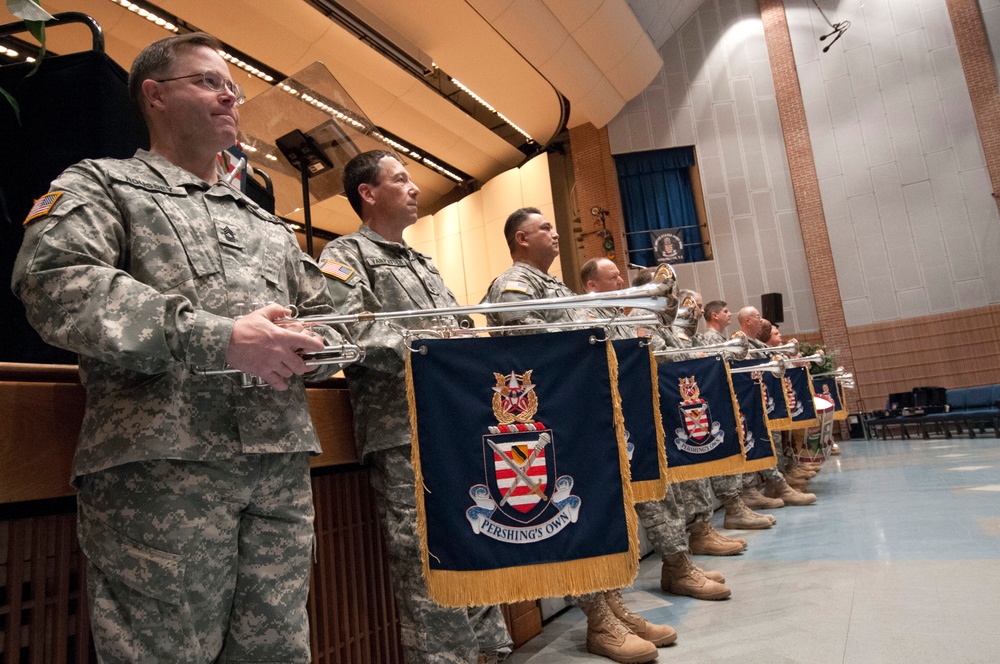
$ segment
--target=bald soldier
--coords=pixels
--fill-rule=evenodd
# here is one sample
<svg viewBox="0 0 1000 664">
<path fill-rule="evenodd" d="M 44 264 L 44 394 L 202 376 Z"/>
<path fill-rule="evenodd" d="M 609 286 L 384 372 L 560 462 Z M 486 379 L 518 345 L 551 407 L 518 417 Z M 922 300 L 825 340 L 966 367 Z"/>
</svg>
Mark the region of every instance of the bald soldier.
<svg viewBox="0 0 1000 664">
<path fill-rule="evenodd" d="M 522 208 L 511 213 L 505 222 L 504 233 L 513 262 L 512 266 L 493 281 L 484 300 L 490 302 L 528 302 L 532 300 L 575 295 L 561 280 L 547 273 L 559 253 L 558 234 L 553 224 L 536 208 Z M 648 662 L 657 659 L 657 647 L 673 643 L 678 636 L 671 626 L 654 624 L 628 609 L 620 589 L 567 598 L 570 603 L 581 607 L 588 619 L 586 642 L 588 651 L 618 662 Z M 516 312 L 498 312 L 487 315 L 491 325 L 514 325 L 522 323 L 554 323 L 564 321 L 585 320 L 594 313 L 571 309 L 539 309 Z M 587 270 L 591 282 L 602 266 L 596 265 L 596 271 Z M 604 265 L 606 273 L 613 272 Z M 617 283 L 613 277 L 609 283 Z"/>
<path fill-rule="evenodd" d="M 770 468 L 758 472 L 766 486 L 765 494 L 761 494 L 758 489 L 758 473 L 749 473 L 744 475 L 742 500 L 751 509 L 772 509 L 786 506 L 804 506 L 816 503 L 816 496 L 811 493 L 803 493 L 790 486 L 777 468 Z M 757 340 L 763 320 L 760 311 L 750 305 L 738 311 L 738 321 L 741 329 L 732 336 L 745 336 L 753 348 L 766 348 L 767 344 Z"/>
</svg>

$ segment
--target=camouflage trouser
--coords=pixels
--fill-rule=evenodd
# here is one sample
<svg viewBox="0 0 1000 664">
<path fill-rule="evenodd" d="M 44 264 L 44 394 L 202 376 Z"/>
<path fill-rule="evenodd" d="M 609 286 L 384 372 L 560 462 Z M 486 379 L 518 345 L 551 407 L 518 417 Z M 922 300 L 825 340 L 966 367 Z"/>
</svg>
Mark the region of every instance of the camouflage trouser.
<svg viewBox="0 0 1000 664">
<path fill-rule="evenodd" d="M 103 663 L 311 662 L 307 602 L 314 537 L 312 494 L 307 453 L 246 455 L 215 462 L 160 460 L 133 463 L 78 477 L 78 535 L 82 551 L 86 554 L 91 624 L 99 660 Z"/>
<path fill-rule="evenodd" d="M 719 475 L 710 478 L 711 486 L 716 496 L 724 503 L 739 496 L 743 487 L 743 475 Z"/>
<path fill-rule="evenodd" d="M 663 499 L 638 503 L 634 505 L 640 521 L 646 530 L 649 539 L 657 553 L 661 556 L 670 555 L 688 550 L 685 512 L 683 507 L 680 503 L 675 484 L 669 484 L 667 492 Z"/>
<path fill-rule="evenodd" d="M 679 501 L 683 508 L 687 524 L 699 521 L 710 521 L 713 512 L 714 498 L 711 491 L 710 481 L 706 478 L 681 482 L 675 485 L 678 492 Z"/>
<path fill-rule="evenodd" d="M 481 652 L 498 652 L 502 658 L 509 654 L 512 642 L 499 606 L 457 608 L 440 606 L 429 597 L 423 577 L 419 540 L 416 528 L 415 481 L 409 447 L 396 447 L 371 454 L 370 480 L 376 494 L 376 501 L 389 554 L 390 569 L 401 627 L 401 636 L 408 664 L 465 664 L 476 661 Z"/>
<path fill-rule="evenodd" d="M 766 484 L 779 484 L 784 483 L 784 477 L 777 468 L 773 467 L 761 470 L 757 473 L 748 473 L 743 475 L 744 480 L 743 483 L 745 487 L 756 487 L 762 482 Z"/>
</svg>

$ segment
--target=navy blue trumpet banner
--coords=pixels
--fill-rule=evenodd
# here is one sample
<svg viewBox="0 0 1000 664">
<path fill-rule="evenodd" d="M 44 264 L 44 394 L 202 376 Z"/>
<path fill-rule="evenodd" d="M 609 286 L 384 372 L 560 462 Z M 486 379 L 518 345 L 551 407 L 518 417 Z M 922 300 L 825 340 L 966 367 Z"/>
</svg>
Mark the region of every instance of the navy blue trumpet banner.
<svg viewBox="0 0 1000 664">
<path fill-rule="evenodd" d="M 614 350 L 609 343 L 594 338 L 604 332 L 585 330 L 510 337 L 479 337 L 415 341 L 407 362 L 407 383 L 413 441 L 412 450 L 423 570 L 430 597 L 445 606 L 473 606 L 619 588 L 630 584 L 638 571 L 638 540 Z"/>
<path fill-rule="evenodd" d="M 763 381 L 767 372 L 758 371 L 747 373 L 735 373 L 731 374 L 734 391 L 738 400 L 743 430 L 743 438 L 746 463 L 744 472 L 754 472 L 775 466 L 777 462 L 777 455 L 766 420 L 766 399 Z M 732 367 L 743 367 L 756 366 L 766 363 L 760 359 L 730 361 Z"/>
<path fill-rule="evenodd" d="M 718 356 L 675 362 L 667 362 L 658 364 L 660 408 L 666 436 L 665 445 L 668 463 L 668 479 L 671 483 L 720 475 L 744 473 L 744 456 L 741 432 L 737 424 L 738 407 L 733 390 L 727 363 Z"/>
<path fill-rule="evenodd" d="M 788 402 L 782 378 L 766 372 L 761 379 L 764 392 L 765 406 L 765 415 L 770 429 L 786 429 L 790 427 L 792 422 L 789 412 Z"/>
<path fill-rule="evenodd" d="M 630 466 L 633 498 L 637 502 L 663 499 L 667 487 L 667 461 L 664 446 L 664 432 L 660 414 L 657 384 L 657 365 L 648 341 L 644 339 L 631 338 L 611 341 L 617 357 L 620 393 L 626 432 L 626 445 Z"/>
<path fill-rule="evenodd" d="M 807 367 L 791 367 L 786 369 L 785 374 L 782 379 L 783 389 L 788 408 L 790 420 L 789 424 L 777 425 L 771 422 L 771 428 L 777 430 L 793 430 L 813 427 L 819 424 L 813 400 L 812 384 Z"/>
<path fill-rule="evenodd" d="M 834 420 L 845 420 L 847 417 L 847 411 L 844 405 L 843 395 L 840 386 L 835 377 L 831 376 L 824 377 L 815 377 L 812 379 L 814 392 L 817 396 L 821 396 L 831 400 L 834 404 Z"/>
</svg>

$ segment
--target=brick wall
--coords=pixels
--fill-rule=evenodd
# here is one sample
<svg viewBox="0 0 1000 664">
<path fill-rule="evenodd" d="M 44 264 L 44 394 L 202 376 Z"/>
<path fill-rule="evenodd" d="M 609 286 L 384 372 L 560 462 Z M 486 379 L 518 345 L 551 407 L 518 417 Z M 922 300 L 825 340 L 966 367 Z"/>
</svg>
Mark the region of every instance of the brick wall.
<svg viewBox="0 0 1000 664">
<path fill-rule="evenodd" d="M 616 251 L 615 261 L 624 276 L 628 262 L 625 243 L 623 214 L 614 161 L 612 156 L 606 127 L 599 129 L 588 123 L 569 130 L 576 191 L 576 200 L 584 233 L 596 230 L 595 220 L 590 211 L 592 207 L 598 206 L 608 211 L 606 218 L 607 229 L 613 233 Z M 588 234 L 584 239 L 584 247 L 579 256 L 580 266 L 588 259 L 605 256 L 602 239 L 593 234 Z"/>
<path fill-rule="evenodd" d="M 839 363 L 853 373 L 854 367 L 837 277 L 826 224 L 804 106 L 786 18 L 782 0 L 758 0 L 772 73 L 779 114 L 792 181 L 794 195 L 822 337 L 827 347 L 840 349 Z M 848 400 L 854 402 L 857 398 L 849 394 Z M 851 403 L 851 410 L 856 409 L 857 403 Z"/>
<path fill-rule="evenodd" d="M 1000 92 L 990 46 L 977 0 L 946 0 L 947 7 L 972 104 L 993 189 L 995 202 L 1000 191 Z"/>
</svg>

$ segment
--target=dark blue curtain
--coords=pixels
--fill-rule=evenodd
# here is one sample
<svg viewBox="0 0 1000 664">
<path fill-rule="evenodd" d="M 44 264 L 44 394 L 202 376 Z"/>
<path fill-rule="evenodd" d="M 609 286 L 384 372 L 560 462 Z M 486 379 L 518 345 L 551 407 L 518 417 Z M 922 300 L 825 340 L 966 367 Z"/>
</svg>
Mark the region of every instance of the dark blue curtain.
<svg viewBox="0 0 1000 664">
<path fill-rule="evenodd" d="M 648 232 L 663 229 L 680 229 L 675 232 L 683 241 L 685 262 L 703 261 L 704 257 L 689 170 L 695 164 L 693 147 L 684 147 L 662 150 L 614 155 L 622 200 L 626 231 L 631 234 L 627 236 L 630 262 L 651 267 L 657 263 L 652 250 L 652 235 Z"/>
</svg>

